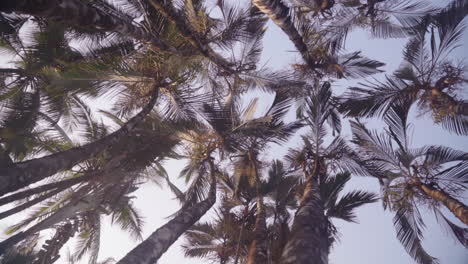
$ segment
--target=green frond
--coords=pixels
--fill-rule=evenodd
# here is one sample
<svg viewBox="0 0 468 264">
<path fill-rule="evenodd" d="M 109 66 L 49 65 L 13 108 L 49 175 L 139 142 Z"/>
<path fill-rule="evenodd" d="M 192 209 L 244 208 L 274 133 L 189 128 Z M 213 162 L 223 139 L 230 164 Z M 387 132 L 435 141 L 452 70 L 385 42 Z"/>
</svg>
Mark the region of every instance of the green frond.
<svg viewBox="0 0 468 264">
<path fill-rule="evenodd" d="M 129 233 L 131 237 L 137 240 L 142 241 L 143 239 L 142 235 L 143 221 L 142 217 L 138 211 L 130 201 L 128 203 L 124 203 L 113 210 L 112 215 L 112 223 L 117 225 L 124 231 Z"/>
<path fill-rule="evenodd" d="M 378 199 L 376 194 L 371 193 L 363 191 L 353 191 L 344 195 L 334 204 L 330 204 L 326 214 L 329 217 L 338 218 L 346 221 L 353 222 L 357 221 L 355 213 L 353 211 L 357 208 L 365 204 L 376 202 Z"/>
</svg>

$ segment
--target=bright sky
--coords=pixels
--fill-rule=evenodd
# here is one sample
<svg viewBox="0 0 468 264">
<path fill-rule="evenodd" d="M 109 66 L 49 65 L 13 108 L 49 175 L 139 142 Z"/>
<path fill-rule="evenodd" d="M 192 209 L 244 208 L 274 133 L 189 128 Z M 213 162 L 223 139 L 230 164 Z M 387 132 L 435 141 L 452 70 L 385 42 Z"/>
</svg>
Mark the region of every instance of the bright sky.
<svg viewBox="0 0 468 264">
<path fill-rule="evenodd" d="M 330 264 L 409 264 L 414 262 L 396 239 L 395 231 L 392 222 L 392 214 L 383 211 L 382 204 L 379 202 L 361 207 L 357 212 L 359 224 L 353 224 L 340 221 L 335 222 L 341 234 L 340 239 L 335 245 L 330 255 Z M 179 208 L 179 204 L 173 199 L 174 195 L 166 189 L 162 189 L 152 184 L 146 184 L 135 193 L 137 197 L 135 203 L 145 217 L 144 238 L 169 220 L 166 218 Z M 361 50 L 368 57 L 382 61 L 386 63 L 385 69 L 389 75 L 400 64 L 403 45 L 406 41 L 399 39 L 371 39 L 368 33 L 357 31 L 349 35 L 347 46 L 348 52 Z M 422 209 L 426 225 L 424 245 L 428 252 L 440 259 L 441 264 L 463 264 L 468 263 L 468 251 L 454 241 L 436 222 L 432 214 Z M 290 41 L 271 21 L 264 42 L 263 60 L 269 68 L 282 69 L 299 60 Z M 425 117 L 413 118 L 419 114 L 413 112 L 411 121 L 414 125 L 413 134 L 413 146 L 420 146 L 425 144 L 444 145 L 468 152 L 468 140 L 445 132 Z M 125 234 L 110 227 L 108 220 L 105 225 L 102 234 L 100 260 L 112 257 L 118 260 L 139 243 L 132 240 Z M 162 264 L 176 264 L 181 263 L 192 264 L 207 263 L 202 259 L 186 259 L 180 247 L 180 238 L 157 263 Z M 379 192 L 378 182 L 374 179 L 354 177 L 346 190 L 361 189 Z M 180 161 L 170 161 L 165 164 L 170 176 L 181 187 L 185 186 L 182 180 L 176 180 L 182 165 Z M 468 34 L 464 33 L 464 47 L 458 49 L 454 55 L 459 58 L 466 58 L 468 47 Z M 334 91 L 340 93 L 353 83 L 345 80 L 337 83 L 334 87 Z M 293 142 L 289 145 L 272 148 L 271 153 L 282 153 L 298 142 Z M 19 220 L 16 216 L 0 221 L 0 229 Z M 55 263 L 62 264 L 67 263 L 63 258 Z M 349 137 L 349 128 L 343 132 Z M 378 129 L 379 123 L 372 124 Z M 5 65 L 0 57 L 0 65 Z M 381 78 L 385 75 L 381 74 L 375 77 Z"/>
</svg>

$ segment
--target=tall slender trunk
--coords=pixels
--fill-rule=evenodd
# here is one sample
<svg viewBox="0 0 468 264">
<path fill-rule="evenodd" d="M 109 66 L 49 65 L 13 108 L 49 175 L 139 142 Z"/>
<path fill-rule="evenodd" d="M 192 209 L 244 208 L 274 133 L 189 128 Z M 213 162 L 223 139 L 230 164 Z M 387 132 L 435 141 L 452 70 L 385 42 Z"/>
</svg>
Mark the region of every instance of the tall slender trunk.
<svg viewBox="0 0 468 264">
<path fill-rule="evenodd" d="M 55 225 L 65 220 L 73 217 L 80 212 L 86 211 L 96 207 L 96 201 L 91 199 L 89 200 L 82 200 L 75 202 L 71 202 L 60 209 L 47 218 L 31 227 L 25 231 L 18 233 L 1 242 L 0 243 L 0 257 L 5 251 L 5 250 L 25 239 L 30 236 L 40 231 L 50 228 Z"/>
<path fill-rule="evenodd" d="M 13 192 L 53 175 L 58 172 L 64 170 L 69 169 L 77 164 L 98 154 L 127 136 L 152 110 L 158 98 L 158 89 L 156 89 L 149 102 L 139 113 L 118 130 L 98 140 L 79 147 L 72 148 L 68 150 L 52 154 L 44 157 L 13 164 L 5 168 L 0 168 L 0 196 L 10 192 Z"/>
<path fill-rule="evenodd" d="M 265 210 L 263 202 L 263 198 L 260 193 L 258 179 L 257 181 L 256 186 L 257 192 L 257 213 L 254 230 L 255 237 L 251 244 L 249 249 L 249 253 L 247 261 L 247 264 L 266 264 L 268 260 L 267 247 L 267 240 L 266 217 Z"/>
<path fill-rule="evenodd" d="M 288 37 L 293 43 L 296 48 L 302 56 L 304 60 L 311 69 L 313 69 L 317 66 L 315 62 L 308 53 L 308 49 L 303 38 L 296 28 L 291 18 L 291 12 L 289 8 L 280 0 L 252 0 L 252 2 L 258 9 L 269 17 Z"/>
<path fill-rule="evenodd" d="M 461 221 L 468 226 L 468 207 L 460 201 L 452 197 L 447 193 L 442 190 L 435 189 L 435 188 L 427 184 L 419 182 L 416 185 L 424 194 L 433 199 L 442 203 Z"/>
<path fill-rule="evenodd" d="M 328 264 L 329 243 L 328 239 L 327 220 L 324 212 L 324 208 L 319 193 L 318 181 L 320 170 L 320 166 L 316 166 L 314 173 L 310 176 L 306 174 L 307 181 L 299 207 L 296 212 L 289 239 L 283 251 L 280 263 L 285 264 Z"/>
<path fill-rule="evenodd" d="M 146 240 L 141 243 L 120 260 L 117 264 L 132 264 L 136 263 L 141 264 L 154 264 L 180 236 L 197 221 L 212 207 L 216 200 L 216 178 L 214 165 L 212 160 L 210 159 L 206 162 L 208 162 L 210 169 L 211 184 L 207 199 L 197 203 L 191 207 L 181 211 L 177 216 L 151 234 Z"/>
<path fill-rule="evenodd" d="M 130 18 L 126 19 L 113 14 L 109 14 L 95 7 L 87 1 L 75 0 L 2 0 L 0 3 L 0 12 L 16 12 L 52 19 L 63 23 L 86 28 L 93 28 L 100 31 L 116 32 L 123 36 L 130 36 L 141 41 L 149 41 L 157 48 L 162 50 L 175 51 L 174 47 L 170 47 L 148 33 L 143 29 L 133 24 Z"/>
</svg>

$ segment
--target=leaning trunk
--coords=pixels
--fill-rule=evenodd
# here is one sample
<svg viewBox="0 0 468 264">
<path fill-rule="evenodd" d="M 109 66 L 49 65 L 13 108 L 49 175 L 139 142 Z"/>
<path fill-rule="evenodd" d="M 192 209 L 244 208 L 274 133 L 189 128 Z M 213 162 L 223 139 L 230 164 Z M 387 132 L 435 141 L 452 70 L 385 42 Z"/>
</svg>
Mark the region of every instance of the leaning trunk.
<svg viewBox="0 0 468 264">
<path fill-rule="evenodd" d="M 324 208 L 319 194 L 318 183 L 318 173 L 314 173 L 313 177 L 307 176 L 307 183 L 298 209 L 296 212 L 289 239 L 283 251 L 280 263 L 285 264 L 328 264 L 328 259 L 329 247 L 327 227 L 327 220 L 324 212 Z"/>
<path fill-rule="evenodd" d="M 290 15 L 291 14 L 290 9 L 279 0 L 252 0 L 252 2 L 259 10 L 265 14 L 287 35 L 301 55 L 309 67 L 313 69 L 317 66 L 313 59 L 309 56 L 308 51 L 307 45 L 305 44 L 304 40 L 294 25 Z"/>
<path fill-rule="evenodd" d="M 156 102 L 159 93 L 156 91 L 151 98 L 149 103 L 141 110 L 141 112 L 131 119 L 123 126 L 118 130 L 94 142 L 89 143 L 83 146 L 77 147 L 47 156 L 18 163 L 11 164 L 10 166 L 4 168 L 0 168 L 0 196 L 10 192 L 13 192 L 53 175 L 60 171 L 69 169 L 77 164 L 98 154 L 118 142 L 123 138 L 128 136 L 131 131 L 140 123 L 153 108 Z"/>
<path fill-rule="evenodd" d="M 195 223 L 212 207 L 216 200 L 216 179 L 213 161 L 210 159 L 208 161 L 210 168 L 211 186 L 207 198 L 202 201 L 197 203 L 190 208 L 183 210 L 175 217 L 163 226 L 159 228 L 118 262 L 117 264 L 132 264 L 136 263 L 141 264 L 150 264 L 155 263 L 180 236 Z"/>
<path fill-rule="evenodd" d="M 461 221 L 468 226 L 468 207 L 464 204 L 451 196 L 442 190 L 436 189 L 429 185 L 420 182 L 417 186 L 423 193 L 433 199 L 438 201 L 442 203 Z"/>
<path fill-rule="evenodd" d="M 257 213 L 254 230 L 255 236 L 254 240 L 250 246 L 247 264 L 267 263 L 267 234 L 265 212 L 263 201 L 263 198 L 257 194 Z"/>
</svg>

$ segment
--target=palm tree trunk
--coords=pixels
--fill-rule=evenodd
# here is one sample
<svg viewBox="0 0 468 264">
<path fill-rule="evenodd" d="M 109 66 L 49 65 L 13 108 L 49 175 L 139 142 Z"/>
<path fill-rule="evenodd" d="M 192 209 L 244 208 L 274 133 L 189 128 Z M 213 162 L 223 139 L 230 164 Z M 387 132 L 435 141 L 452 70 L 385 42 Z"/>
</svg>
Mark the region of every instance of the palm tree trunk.
<svg viewBox="0 0 468 264">
<path fill-rule="evenodd" d="M 213 161 L 209 158 L 208 163 L 210 167 L 210 171 L 211 183 L 209 192 L 206 199 L 197 203 L 190 208 L 183 210 L 176 216 L 174 218 L 151 234 L 146 240 L 141 243 L 120 260 L 117 264 L 132 264 L 136 263 L 141 264 L 154 264 L 180 236 L 195 223 L 212 207 L 216 200 L 216 176 Z"/>
<path fill-rule="evenodd" d="M 157 49 L 169 51 L 175 51 L 175 48 L 168 46 L 139 27 L 135 26 L 130 19 L 126 19 L 110 14 L 104 12 L 86 1 L 74 0 L 2 0 L 0 3 L 0 12 L 15 12 L 32 15 L 40 17 L 48 18 L 68 24 L 84 28 L 93 28 L 100 31 L 116 32 L 123 36 L 130 36 L 141 41 L 150 41 Z"/>
<path fill-rule="evenodd" d="M 158 98 L 158 89 L 156 89 L 149 102 L 139 113 L 118 130 L 94 142 L 89 143 L 83 146 L 73 148 L 43 157 L 22 162 L 12 164 L 8 167 L 0 168 L 0 196 L 10 192 L 13 192 L 53 175 L 60 171 L 68 169 L 81 162 L 100 153 L 109 147 L 118 142 L 129 134 L 152 110 Z"/>
<path fill-rule="evenodd" d="M 265 208 L 264 210 L 263 198 L 260 194 L 258 185 L 257 181 L 257 213 L 254 230 L 255 238 L 250 247 L 247 262 L 247 264 L 266 264 L 268 259 L 267 248 L 267 238 L 266 221 Z"/>
<path fill-rule="evenodd" d="M 313 69 L 317 66 L 313 59 L 309 55 L 307 46 L 304 40 L 294 25 L 291 19 L 289 7 L 283 4 L 281 0 L 252 0 L 252 2 L 258 9 L 269 17 L 289 38 L 293 43 L 296 48 L 302 56 L 304 60 L 311 69 Z"/>
<path fill-rule="evenodd" d="M 311 177 L 306 175 L 307 183 L 298 209 L 296 213 L 289 239 L 283 251 L 280 263 L 285 264 L 328 264 L 328 259 L 329 245 L 327 227 L 327 221 L 319 194 L 318 183 L 318 173 L 313 173 Z"/>
<path fill-rule="evenodd" d="M 442 190 L 435 189 L 435 188 L 427 184 L 419 182 L 416 186 L 426 195 L 433 199 L 442 203 L 461 221 L 468 226 L 468 207 L 464 204 L 456 199 L 452 197 L 447 193 Z"/>
</svg>

